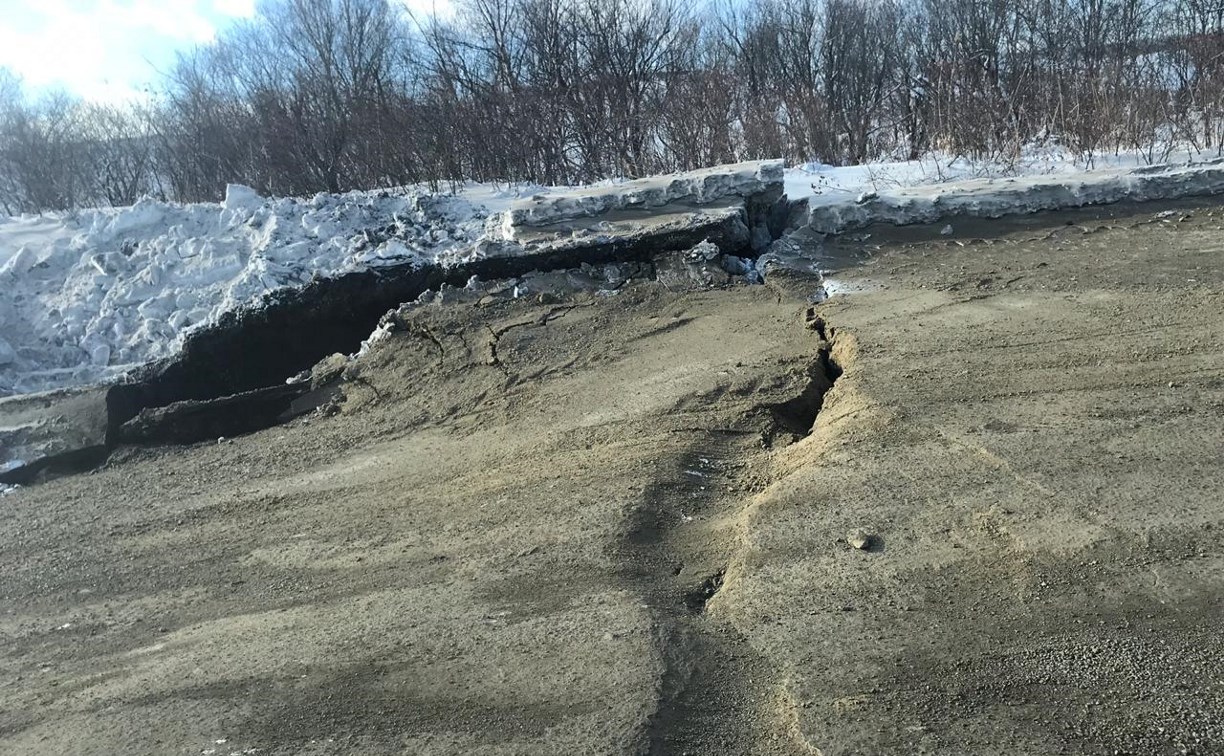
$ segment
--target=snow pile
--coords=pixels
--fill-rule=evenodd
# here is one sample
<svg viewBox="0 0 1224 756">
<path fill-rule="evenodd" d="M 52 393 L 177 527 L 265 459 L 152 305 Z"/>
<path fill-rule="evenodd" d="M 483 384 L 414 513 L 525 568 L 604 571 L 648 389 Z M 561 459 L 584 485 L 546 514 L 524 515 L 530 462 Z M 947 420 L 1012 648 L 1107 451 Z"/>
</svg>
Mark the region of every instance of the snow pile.
<svg viewBox="0 0 1224 756">
<path fill-rule="evenodd" d="M 263 199 L 247 187 L 230 186 L 224 202 L 187 205 L 144 200 L 131 207 L 0 220 L 0 395 L 105 381 L 136 366 L 176 353 L 190 330 L 215 321 L 221 313 L 255 303 L 268 292 L 325 277 L 392 264 L 423 264 L 470 246 L 483 231 L 485 212 L 460 198 L 417 192 L 359 192 L 302 199 Z"/>
<path fill-rule="evenodd" d="M 1141 169 L 1159 165 L 1188 165 L 1209 162 L 1221 156 L 1216 151 L 1192 149 L 1170 150 L 1162 157 L 1139 151 L 1124 151 L 1092 156 L 1089 160 L 1079 153 L 1055 146 L 1029 146 L 1012 159 L 970 159 L 937 153 L 915 160 L 893 161 L 874 161 L 854 166 L 834 166 L 817 162 L 811 162 L 785 169 L 785 191 L 791 199 L 807 198 L 811 205 L 840 204 L 866 194 L 888 194 L 911 187 L 941 185 L 980 179 L 1002 179 L 1044 176 L 1054 181 L 1063 176 L 1121 169 Z"/>
<path fill-rule="evenodd" d="M 810 227 L 823 233 L 838 233 L 880 222 L 899 224 L 931 223 L 960 215 L 988 218 L 1128 200 L 1139 201 L 1210 195 L 1224 192 L 1224 163 L 1218 158 L 1199 161 L 1204 153 L 1188 152 L 1189 162 L 1149 166 L 1141 153 L 1123 153 L 1095 158 L 1093 170 L 1084 170 L 1082 161 L 1069 154 L 1055 151 L 1033 152 L 1009 163 L 933 159 L 839 167 L 811 163 L 787 171 L 786 192 L 791 199 L 807 198 Z"/>
</svg>

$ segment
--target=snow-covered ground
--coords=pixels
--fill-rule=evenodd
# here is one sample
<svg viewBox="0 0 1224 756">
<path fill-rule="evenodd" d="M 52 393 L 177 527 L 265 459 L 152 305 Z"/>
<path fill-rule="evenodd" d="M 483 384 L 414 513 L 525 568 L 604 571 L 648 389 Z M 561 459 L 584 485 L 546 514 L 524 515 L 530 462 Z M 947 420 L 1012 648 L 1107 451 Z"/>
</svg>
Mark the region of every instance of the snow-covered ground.
<svg viewBox="0 0 1224 756">
<path fill-rule="evenodd" d="M 484 211 L 463 199 L 416 192 L 359 192 L 302 199 L 262 199 L 244 187 L 234 186 L 223 203 L 185 205 L 146 200 L 130 207 L 0 219 L 0 395 L 104 381 L 129 369 L 174 353 L 192 328 L 215 321 L 222 312 L 250 304 L 274 289 L 305 284 L 314 278 L 408 261 L 432 260 L 467 248 L 483 233 Z"/>
<path fill-rule="evenodd" d="M 839 233 L 877 223 L 908 224 L 944 222 L 962 216 L 987 218 L 1125 201 L 1144 201 L 1224 194 L 1224 159 L 1212 155 L 1211 159 L 1148 166 L 1135 154 L 1123 154 L 1097 160 L 1093 170 L 1076 169 L 1073 163 L 1053 160 L 1033 161 L 1006 166 L 989 165 L 971 166 L 958 161 L 942 165 L 951 172 L 952 180 L 940 181 L 929 165 L 918 161 L 849 168 L 827 168 L 809 166 L 788 175 L 788 188 L 797 195 L 805 186 L 814 193 L 809 199 L 806 226 L 821 233 Z"/>
<path fill-rule="evenodd" d="M 131 207 L 0 219 L 0 396 L 107 381 L 137 366 L 174 354 L 190 330 L 215 321 L 222 313 L 258 302 L 268 291 L 304 285 L 313 279 L 392 264 L 456 263 L 481 254 L 480 240 L 510 238 L 513 224 L 676 200 L 704 202 L 725 194 L 759 191 L 762 177 L 776 182 L 775 170 L 747 165 L 637 182 L 610 181 L 583 188 L 468 185 L 455 194 L 433 194 L 422 188 L 265 200 L 244 187 L 231 187 L 225 202 L 188 205 L 145 200 Z M 993 213 L 1009 208 L 1029 210 L 1036 195 L 1046 203 L 1084 204 L 1085 187 L 1107 187 L 1103 202 L 1141 187 L 1129 170 L 1145 161 L 1136 154 L 1097 158 L 1098 171 L 1088 172 L 1067 156 L 1048 151 L 1006 164 L 940 160 L 882 163 L 846 168 L 809 164 L 787 170 L 784 181 L 790 198 L 809 197 L 814 212 L 832 226 L 861 224 L 872 219 L 900 222 L 923 220 L 931 209 Z M 1224 166 L 1181 168 L 1175 179 L 1184 183 L 1205 169 L 1224 182 Z M 1190 180 L 1183 193 L 1195 193 Z"/>
<path fill-rule="evenodd" d="M 942 185 L 975 180 L 1034 178 L 1046 177 L 1050 182 L 1080 174 L 1093 175 L 1112 170 L 1144 168 L 1156 164 L 1197 164 L 1219 158 L 1217 151 L 1180 148 L 1152 153 L 1137 151 L 1124 151 L 1094 155 L 1090 159 L 1070 150 L 1043 147 L 1026 149 L 1012 159 L 976 160 L 935 154 L 918 160 L 896 161 L 879 161 L 853 166 L 834 166 L 813 162 L 790 168 L 786 171 L 785 190 L 790 198 L 807 197 L 813 206 L 839 204 L 854 200 L 864 193 L 884 194 L 915 187 Z"/>
</svg>

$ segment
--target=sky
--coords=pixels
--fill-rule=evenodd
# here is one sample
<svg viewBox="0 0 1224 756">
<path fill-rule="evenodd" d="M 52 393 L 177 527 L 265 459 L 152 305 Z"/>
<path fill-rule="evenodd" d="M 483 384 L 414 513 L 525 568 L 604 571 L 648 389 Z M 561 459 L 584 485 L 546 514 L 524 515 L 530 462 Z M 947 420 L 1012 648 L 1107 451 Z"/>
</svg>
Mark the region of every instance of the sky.
<svg viewBox="0 0 1224 756">
<path fill-rule="evenodd" d="M 113 102 L 141 99 L 152 83 L 175 63 L 175 53 L 212 40 L 227 26 L 254 15 L 256 0 L 0 0 L 0 65 L 19 75 L 30 93 L 60 88 L 90 101 Z M 448 0 L 400 0 L 405 6 L 419 13 L 450 5 Z"/>
<path fill-rule="evenodd" d="M 0 64 L 20 76 L 30 92 L 59 87 L 89 100 L 111 102 L 140 98 L 150 83 L 173 64 L 176 51 L 211 41 L 222 28 L 254 14 L 255 0 L 0 0 Z"/>
</svg>

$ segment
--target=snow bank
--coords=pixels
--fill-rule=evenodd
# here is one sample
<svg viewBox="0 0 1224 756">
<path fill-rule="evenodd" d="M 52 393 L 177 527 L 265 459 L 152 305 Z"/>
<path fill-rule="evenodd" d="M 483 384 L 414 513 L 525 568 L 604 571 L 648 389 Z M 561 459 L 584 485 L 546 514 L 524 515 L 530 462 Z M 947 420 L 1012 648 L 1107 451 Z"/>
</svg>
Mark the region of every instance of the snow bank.
<svg viewBox="0 0 1224 756">
<path fill-rule="evenodd" d="M 1212 195 L 1224 192 L 1224 162 L 1218 159 L 1161 165 L 1144 165 L 1142 154 L 1126 153 L 1097 158 L 1095 170 L 1084 170 L 1082 164 L 1061 153 L 1043 153 L 1011 164 L 929 160 L 871 164 L 846 168 L 811 164 L 787 170 L 786 191 L 790 199 L 807 199 L 809 227 L 823 233 L 838 233 L 880 222 L 898 224 L 932 223 L 959 216 L 989 218 L 1129 200 L 1140 201 Z"/>
<path fill-rule="evenodd" d="M 0 396 L 104 381 L 137 366 L 175 353 L 190 330 L 215 321 L 221 313 L 254 303 L 270 291 L 348 272 L 395 264 L 424 264 L 457 248 L 465 249 L 483 232 L 484 212 L 462 199 L 410 191 L 319 195 L 309 199 L 263 199 L 248 187 L 229 186 L 224 203 L 186 205 L 145 200 L 130 207 L 0 220 Z"/>
<path fill-rule="evenodd" d="M 1143 151 L 1124 151 L 1094 156 L 1090 159 L 1062 147 L 1028 147 L 1013 159 L 970 159 L 935 153 L 916 160 L 892 161 L 875 161 L 855 166 L 835 166 L 811 161 L 785 170 L 785 190 L 790 198 L 806 198 L 811 205 L 843 203 L 864 194 L 886 194 L 911 187 L 948 184 L 977 179 L 999 179 L 1082 174 L 1119 169 L 1138 169 L 1158 165 L 1189 165 L 1209 162 L 1221 156 L 1213 150 L 1184 149 L 1170 150 L 1158 159 Z"/>
<path fill-rule="evenodd" d="M 0 218 L 0 396 L 105 382 L 138 366 L 176 354 L 188 334 L 228 312 L 259 303 L 269 292 L 351 272 L 393 265 L 455 265 L 487 257 L 567 250 L 631 236 L 642 243 L 697 227 L 717 228 L 743 209 L 746 197 L 776 192 L 782 182 L 789 197 L 808 199 L 808 221 L 813 231 L 836 232 L 876 222 L 918 223 L 969 213 L 983 217 L 1129 199 L 1142 200 L 1224 192 L 1224 163 L 1135 168 L 1140 156 L 1115 156 L 1104 171 L 1084 172 L 1072 160 L 1046 155 L 1008 166 L 922 160 L 844 168 L 807 164 L 784 172 L 781 161 L 759 161 L 633 181 L 610 181 L 587 187 L 464 185 L 456 194 L 437 194 L 420 187 L 387 192 L 358 192 L 301 199 L 266 199 L 244 186 L 230 185 L 222 203 L 186 205 L 145 200 L 131 207 L 32 217 Z M 999 177 L 1004 170 L 1025 175 Z"/>
</svg>

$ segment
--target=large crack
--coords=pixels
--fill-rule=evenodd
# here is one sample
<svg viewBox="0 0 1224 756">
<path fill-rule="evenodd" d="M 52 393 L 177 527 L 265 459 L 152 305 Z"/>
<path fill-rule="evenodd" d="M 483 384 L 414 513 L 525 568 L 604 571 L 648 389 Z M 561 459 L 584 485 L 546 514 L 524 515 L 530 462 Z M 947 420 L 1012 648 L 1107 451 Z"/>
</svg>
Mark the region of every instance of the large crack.
<svg viewBox="0 0 1224 756">
<path fill-rule="evenodd" d="M 545 326 L 552 321 L 557 319 L 582 305 L 574 304 L 551 307 L 545 312 L 531 318 L 513 322 L 496 327 L 487 324 L 485 327 L 489 335 L 487 345 L 490 355 L 486 363 L 497 367 L 509 376 L 508 367 L 504 364 L 499 355 L 498 350 L 501 338 L 507 333 L 517 328 Z"/>
<path fill-rule="evenodd" d="M 643 237 L 599 239 L 522 255 L 486 257 L 452 267 L 413 264 L 360 272 L 314 282 L 303 288 L 275 292 L 257 307 L 226 314 L 219 323 L 189 335 L 179 356 L 146 369 L 127 384 L 117 387 L 132 416 L 141 409 L 186 400 L 206 400 L 275 385 L 304 370 L 331 353 L 354 353 L 387 312 L 443 285 L 461 288 L 474 277 L 484 281 L 516 278 L 532 272 L 631 262 L 648 262 L 660 252 L 686 249 L 710 238 L 728 254 L 750 254 L 745 228 L 755 215 L 764 216 L 754 222 L 768 223 L 768 213 L 749 202 L 743 217 L 732 217 L 716 223 L 666 231 Z"/>
<path fill-rule="evenodd" d="M 772 447 L 781 437 L 786 437 L 792 442 L 810 434 L 823 405 L 825 396 L 842 374 L 842 368 L 832 356 L 834 331 L 812 307 L 805 312 L 806 327 L 815 332 L 819 338 L 816 357 L 806 367 L 807 382 L 802 391 L 796 396 L 784 402 L 766 405 L 771 419 L 761 435 L 763 447 Z"/>
<path fill-rule="evenodd" d="M 726 571 L 724 567 L 709 575 L 698 584 L 684 593 L 684 602 L 690 611 L 698 614 L 704 611 L 708 603 L 722 587 Z"/>
<path fill-rule="evenodd" d="M 709 474 L 700 466 L 714 460 L 732 473 L 768 451 L 747 435 L 691 428 L 696 436 L 671 473 L 646 489 L 626 524 L 622 560 L 624 577 L 641 594 L 655 617 L 665 666 L 656 707 L 643 735 L 643 752 L 656 756 L 667 754 L 742 754 L 760 752 L 768 739 L 772 752 L 806 753 L 802 744 L 778 737 L 782 719 L 772 707 L 780 695 L 777 671 L 732 624 L 708 609 L 723 586 L 727 565 L 734 561 L 737 537 L 724 524 L 737 518 L 750 503 L 745 499 L 725 494 L 727 487 L 693 473 Z M 808 378 L 799 393 L 789 400 L 765 405 L 755 415 L 764 426 L 759 437 L 805 436 L 812 432 L 826 395 L 842 373 L 832 354 L 835 332 L 812 308 L 806 312 L 806 326 L 817 339 L 816 357 L 808 365 Z"/>
<path fill-rule="evenodd" d="M 737 457 L 742 453 L 743 439 L 699 438 L 670 478 L 648 487 L 627 526 L 622 561 L 624 576 L 643 597 L 652 614 L 664 666 L 656 706 L 642 733 L 641 752 L 653 756 L 689 753 L 748 753 L 755 713 L 747 703 L 760 697 L 756 685 L 769 677 L 760 669 L 760 660 L 732 627 L 708 617 L 705 608 L 721 587 L 725 567 L 717 561 L 726 556 L 719 549 L 707 550 L 685 541 L 683 525 L 702 510 L 720 508 L 718 497 L 685 479 L 684 469 L 711 455 Z"/>
</svg>

